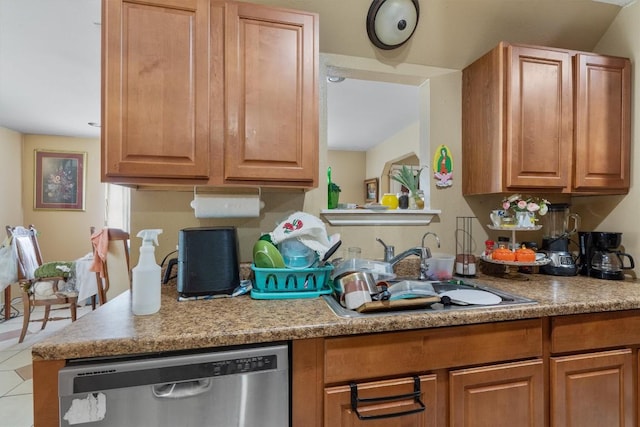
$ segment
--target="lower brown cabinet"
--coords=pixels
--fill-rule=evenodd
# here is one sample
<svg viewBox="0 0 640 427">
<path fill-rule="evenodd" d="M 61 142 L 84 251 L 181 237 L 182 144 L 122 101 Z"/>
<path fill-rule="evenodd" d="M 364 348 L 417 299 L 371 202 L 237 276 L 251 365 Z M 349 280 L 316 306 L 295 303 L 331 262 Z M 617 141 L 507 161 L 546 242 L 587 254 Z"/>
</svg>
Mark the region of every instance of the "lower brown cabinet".
<svg viewBox="0 0 640 427">
<path fill-rule="evenodd" d="M 545 427 L 544 404 L 544 371 L 542 359 L 451 371 L 449 377 L 450 398 L 449 407 L 450 427 Z"/>
<path fill-rule="evenodd" d="M 424 427 L 437 425 L 437 378 L 435 374 L 361 383 L 354 383 L 347 385 L 325 388 L 324 393 L 324 426 L 339 427 L 347 426 L 380 427 Z"/>
<path fill-rule="evenodd" d="M 633 374 L 634 370 L 634 357 L 631 348 L 600 352 L 551 358 L 550 366 L 551 388 L 551 427 L 588 427 L 592 426 L 629 427 L 634 426 L 635 387 Z"/>
</svg>

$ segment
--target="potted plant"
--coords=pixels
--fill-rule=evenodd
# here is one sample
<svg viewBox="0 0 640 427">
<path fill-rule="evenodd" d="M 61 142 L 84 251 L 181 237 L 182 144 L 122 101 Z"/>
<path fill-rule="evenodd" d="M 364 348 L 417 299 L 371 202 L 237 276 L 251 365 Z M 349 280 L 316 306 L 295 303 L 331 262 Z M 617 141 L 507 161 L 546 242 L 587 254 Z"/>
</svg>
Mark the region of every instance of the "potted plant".
<svg viewBox="0 0 640 427">
<path fill-rule="evenodd" d="M 424 203 L 420 197 L 418 191 L 420 174 L 423 169 L 422 167 L 415 174 L 411 168 L 410 168 L 405 165 L 402 165 L 402 169 L 390 177 L 405 187 L 406 187 L 409 192 L 409 208 L 418 208 L 422 209 L 424 207 Z"/>
</svg>

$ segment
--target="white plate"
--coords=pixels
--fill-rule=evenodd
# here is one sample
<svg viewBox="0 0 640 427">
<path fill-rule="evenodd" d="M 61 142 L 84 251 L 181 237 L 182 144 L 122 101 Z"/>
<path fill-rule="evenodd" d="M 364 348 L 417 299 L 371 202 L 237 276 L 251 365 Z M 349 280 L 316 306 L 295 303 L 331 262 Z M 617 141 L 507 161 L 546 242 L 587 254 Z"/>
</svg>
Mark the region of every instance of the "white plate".
<svg viewBox="0 0 640 427">
<path fill-rule="evenodd" d="M 365 204 L 364 207 L 365 209 L 376 210 L 387 210 L 388 208 L 388 206 L 380 204 L 379 204 L 367 203 L 369 204 Z"/>
<path fill-rule="evenodd" d="M 439 297 L 448 296 L 454 303 L 457 301 L 467 304 L 478 305 L 494 305 L 499 304 L 502 300 L 502 298 L 490 292 L 479 290 L 472 290 L 458 289 L 441 293 Z"/>
</svg>

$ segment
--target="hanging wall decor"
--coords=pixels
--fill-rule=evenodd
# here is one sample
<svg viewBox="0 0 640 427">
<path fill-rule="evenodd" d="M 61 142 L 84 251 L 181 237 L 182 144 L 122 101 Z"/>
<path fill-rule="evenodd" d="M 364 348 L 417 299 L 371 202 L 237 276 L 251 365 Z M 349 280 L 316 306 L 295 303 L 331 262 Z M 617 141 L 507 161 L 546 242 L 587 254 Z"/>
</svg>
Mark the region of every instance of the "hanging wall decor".
<svg viewBox="0 0 640 427">
<path fill-rule="evenodd" d="M 448 187 L 452 186 L 453 170 L 453 159 L 449 148 L 445 145 L 440 145 L 434 155 L 433 162 L 434 177 L 437 181 L 435 186 L 439 187 Z"/>
<path fill-rule="evenodd" d="M 34 209 L 71 210 L 84 211 L 85 177 L 86 152 L 70 152 L 35 150 L 34 204 Z"/>
</svg>

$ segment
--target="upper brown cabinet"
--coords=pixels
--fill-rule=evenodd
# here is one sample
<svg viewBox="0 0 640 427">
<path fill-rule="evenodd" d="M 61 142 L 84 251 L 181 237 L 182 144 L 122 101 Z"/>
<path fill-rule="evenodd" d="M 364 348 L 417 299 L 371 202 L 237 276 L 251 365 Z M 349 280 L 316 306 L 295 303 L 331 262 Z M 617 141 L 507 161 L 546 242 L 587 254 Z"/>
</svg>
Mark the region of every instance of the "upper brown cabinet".
<svg viewBox="0 0 640 427">
<path fill-rule="evenodd" d="M 103 5 L 103 107 L 102 130 L 102 177 L 105 182 L 128 184 L 185 184 L 214 185 L 237 184 L 311 188 L 317 185 L 318 165 L 317 73 L 318 65 L 318 18 L 316 14 L 251 4 L 204 0 L 104 0 Z"/>
<path fill-rule="evenodd" d="M 463 70 L 462 135 L 463 194 L 468 195 L 520 191 L 595 194 L 624 194 L 629 190 L 630 156 L 630 60 L 551 48 L 507 44 L 503 42 Z"/>
<path fill-rule="evenodd" d="M 311 184 L 318 179 L 318 127 L 317 76 L 318 64 L 315 15 L 238 3 L 226 5 L 225 47 L 227 128 L 224 150 L 224 180 L 229 181 L 272 181 L 279 182 L 296 181 Z"/>
</svg>

